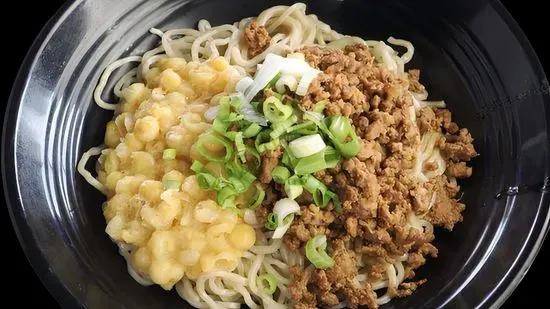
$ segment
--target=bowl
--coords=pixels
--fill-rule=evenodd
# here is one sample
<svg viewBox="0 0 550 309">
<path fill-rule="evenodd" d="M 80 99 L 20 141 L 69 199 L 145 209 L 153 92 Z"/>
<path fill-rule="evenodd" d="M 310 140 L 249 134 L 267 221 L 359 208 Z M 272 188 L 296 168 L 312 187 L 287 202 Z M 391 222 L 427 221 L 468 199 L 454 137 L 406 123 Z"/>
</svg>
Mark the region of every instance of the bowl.
<svg viewBox="0 0 550 309">
<path fill-rule="evenodd" d="M 458 123 L 471 130 L 479 156 L 473 162 L 474 176 L 462 184 L 466 208 L 463 221 L 452 233 L 437 231 L 435 244 L 440 250 L 439 258 L 429 261 L 418 273 L 419 278 L 426 277 L 429 281 L 410 297 L 394 300 L 382 308 L 498 308 L 517 286 L 538 252 L 548 229 L 549 216 L 548 113 L 550 85 L 527 39 L 502 5 L 495 1 L 469 1 L 442 3 L 431 1 L 390 1 L 329 0 L 323 1 L 307 1 L 308 11 L 316 14 L 340 32 L 375 39 L 385 39 L 391 35 L 411 40 L 417 49 L 411 67 L 421 68 L 423 80 L 433 98 L 444 98 Z M 173 292 L 168 293 L 157 287 L 141 287 L 127 274 L 125 262 L 104 232 L 105 224 L 101 209 L 104 197 L 85 182 L 76 171 L 76 164 L 83 151 L 102 142 L 105 125 L 113 114 L 97 107 L 92 100 L 92 92 L 105 65 L 123 56 L 142 53 L 158 43 L 156 37 L 148 33 L 148 28 L 194 27 L 199 19 L 206 18 L 215 24 L 232 22 L 244 17 L 256 15 L 265 8 L 290 1 L 197 0 L 193 1 L 147 0 L 77 0 L 66 4 L 46 26 L 28 55 L 15 83 L 7 112 L 2 142 L 2 161 L 4 184 L 12 220 L 26 254 L 45 285 L 63 306 L 71 308 L 191 308 Z"/>
</svg>

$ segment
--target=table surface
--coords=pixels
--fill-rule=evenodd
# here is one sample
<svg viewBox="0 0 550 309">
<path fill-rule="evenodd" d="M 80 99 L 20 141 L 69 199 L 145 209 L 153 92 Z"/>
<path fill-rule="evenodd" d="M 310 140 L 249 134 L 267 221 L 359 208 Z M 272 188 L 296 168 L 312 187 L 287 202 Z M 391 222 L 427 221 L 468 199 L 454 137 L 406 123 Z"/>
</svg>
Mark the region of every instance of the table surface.
<svg viewBox="0 0 550 309">
<path fill-rule="evenodd" d="M 3 47 L 6 52 L 3 57 L 4 81 L 1 85 L 0 95 L 2 95 L 0 116 L 3 120 L 4 110 L 12 84 L 22 60 L 37 34 L 46 22 L 64 2 L 60 0 L 32 1 L 32 12 L 41 12 L 39 17 L 36 13 L 29 17 L 23 13 L 29 9 L 31 4 L 25 1 L 15 1 L 11 3 L 9 12 L 16 12 L 18 23 L 10 23 L 7 18 L 0 19 L 1 27 L 4 31 L 3 36 L 6 43 Z M 29 306 L 38 304 L 45 308 L 55 308 L 60 307 L 41 283 L 26 259 L 13 231 L 12 225 L 5 206 L 2 215 L 2 226 L 5 230 L 2 236 L 5 251 L 2 255 L 4 266 L 15 271 L 17 275 L 5 275 L 3 293 L 5 302 L 10 298 L 17 298 L 18 307 L 25 308 Z M 539 27 L 542 31 L 546 27 L 539 23 L 545 19 L 544 1 L 536 3 L 532 1 L 502 0 L 524 31 L 535 49 L 547 73 L 550 72 L 550 47 L 546 43 L 547 37 L 546 32 L 538 33 Z M 545 297 L 543 287 L 539 282 L 546 279 L 550 272 L 544 261 L 550 259 L 550 241 L 547 240 L 529 272 L 513 294 L 501 308 L 506 309 L 514 309 L 544 301 Z M 20 298 L 18 293 L 23 289 L 28 297 Z M 0 201 L 5 201 L 1 197 Z"/>
</svg>

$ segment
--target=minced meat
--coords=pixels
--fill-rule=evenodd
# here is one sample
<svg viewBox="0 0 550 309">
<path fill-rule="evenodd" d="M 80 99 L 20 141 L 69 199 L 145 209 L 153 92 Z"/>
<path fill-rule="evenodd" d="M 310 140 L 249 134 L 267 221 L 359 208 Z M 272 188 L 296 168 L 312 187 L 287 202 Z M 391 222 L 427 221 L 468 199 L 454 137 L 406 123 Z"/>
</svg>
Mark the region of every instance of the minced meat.
<svg viewBox="0 0 550 309">
<path fill-rule="evenodd" d="M 257 22 L 253 21 L 245 28 L 244 37 L 248 47 L 248 52 L 250 57 L 254 57 L 257 55 L 262 53 L 269 45 L 271 38 L 269 34 L 264 26 L 260 26 Z"/>
<path fill-rule="evenodd" d="M 353 158 L 342 160 L 336 167 L 318 172 L 314 175 L 331 190 L 337 193 L 342 203 L 342 212 L 335 212 L 331 205 L 323 209 L 314 205 L 307 194 L 296 200 L 301 206 L 301 215 L 296 217 L 284 238 L 285 243 L 291 250 L 302 250 L 308 240 L 317 235 L 326 235 L 329 240 L 329 252 L 336 263 L 332 268 L 323 270 L 311 268 L 301 269 L 296 265 L 291 268 L 294 280 L 289 290 L 297 308 L 331 307 L 343 302 L 350 308 L 366 306 L 370 309 L 377 308 L 377 295 L 370 285 L 378 280 L 385 280 L 388 267 L 401 263 L 405 271 L 405 280 L 387 290 L 393 298 L 407 296 L 424 283 L 425 279 L 413 281 L 416 269 L 426 263 L 427 257 L 437 257 L 437 248 L 430 243 L 434 240 L 433 225 L 450 230 L 461 220 L 465 205 L 454 198 L 460 189 L 455 179 L 471 177 L 472 169 L 465 164 L 477 155 L 473 145 L 473 139 L 467 129 L 460 129 L 447 109 L 427 107 L 414 108 L 411 92 L 424 93 L 426 88 L 419 82 L 420 72 L 414 69 L 401 76 L 377 63 L 366 45 L 351 45 L 342 49 L 307 47 L 301 50 L 309 64 L 323 71 L 311 84 L 306 95 L 299 100 L 298 107 L 305 111 L 310 110 L 319 101 L 328 100 L 324 112 L 327 116 L 342 115 L 350 118 L 357 134 L 360 146 L 359 153 Z M 442 137 L 436 144 L 446 164 L 446 173 L 426 180 L 420 179 L 413 173 L 423 134 L 437 131 Z M 271 169 L 278 164 L 280 153 L 263 154 L 260 181 L 269 183 Z M 421 168 L 426 173 L 438 171 L 439 163 L 426 160 Z M 367 282 L 357 283 L 359 273 L 367 276 Z"/>
</svg>

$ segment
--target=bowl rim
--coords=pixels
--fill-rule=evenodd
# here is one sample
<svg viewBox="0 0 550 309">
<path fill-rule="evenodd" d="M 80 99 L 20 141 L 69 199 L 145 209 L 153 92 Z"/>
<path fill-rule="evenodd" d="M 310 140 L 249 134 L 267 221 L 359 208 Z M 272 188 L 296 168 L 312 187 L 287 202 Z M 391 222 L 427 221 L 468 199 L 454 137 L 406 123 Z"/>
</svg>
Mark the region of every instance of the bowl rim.
<svg viewBox="0 0 550 309">
<path fill-rule="evenodd" d="M 21 101 L 24 97 L 24 86 L 29 78 L 40 50 L 48 44 L 48 38 L 63 22 L 83 0 L 65 1 L 44 25 L 32 43 L 21 64 L 11 89 L 3 119 L 1 142 L 2 148 L 0 156 L 0 161 L 2 184 L 6 204 L 14 231 L 27 260 L 42 284 L 59 304 L 65 308 L 82 308 L 81 304 L 64 286 L 60 279 L 53 273 L 49 271 L 48 264 L 43 252 L 39 250 L 29 231 L 20 227 L 21 223 L 26 223 L 22 213 L 22 206 L 18 184 L 10 184 L 7 179 L 15 174 L 16 165 L 14 160 L 15 152 L 13 148 L 7 146 L 13 140 L 15 132 L 14 120 L 8 116 L 17 112 Z"/>
<path fill-rule="evenodd" d="M 60 305 L 65 308 L 83 308 L 82 304 L 69 290 L 65 288 L 63 283 L 57 275 L 49 270 L 48 263 L 43 252 L 38 247 L 25 221 L 21 196 L 19 189 L 19 185 L 16 181 L 10 182 L 6 179 L 14 179 L 16 174 L 15 157 L 16 153 L 14 148 L 10 147 L 15 137 L 15 124 L 17 120 L 9 116 L 18 113 L 21 101 L 25 98 L 25 87 L 36 64 L 36 59 L 43 47 L 47 45 L 52 35 L 84 0 L 66 1 L 47 22 L 36 37 L 23 60 L 13 84 L 6 107 L 2 129 L 0 163 L 2 179 L 2 186 L 4 191 L 6 204 L 13 228 L 17 236 L 20 245 L 27 259 L 43 285 Z M 500 308 L 519 285 L 534 261 L 542 246 L 550 228 L 550 213 L 548 213 L 541 228 L 522 265 L 516 272 L 508 285 L 488 308 Z M 522 45 L 527 56 L 533 61 L 535 66 L 542 68 L 540 61 L 532 45 L 518 23 L 500 1 L 491 1 L 490 3 Z"/>
</svg>

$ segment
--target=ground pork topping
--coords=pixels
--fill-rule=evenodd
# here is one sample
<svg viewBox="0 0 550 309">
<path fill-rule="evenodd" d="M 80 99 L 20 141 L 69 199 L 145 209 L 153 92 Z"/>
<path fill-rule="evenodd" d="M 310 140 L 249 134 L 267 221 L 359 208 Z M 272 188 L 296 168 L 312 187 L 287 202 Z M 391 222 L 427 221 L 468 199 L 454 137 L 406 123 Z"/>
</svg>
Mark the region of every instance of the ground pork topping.
<svg viewBox="0 0 550 309">
<path fill-rule="evenodd" d="M 389 71 L 377 62 L 366 45 L 351 45 L 342 49 L 307 47 L 301 50 L 310 65 L 322 71 L 310 84 L 307 94 L 298 100 L 298 107 L 305 111 L 311 110 L 316 103 L 323 100 L 327 102 L 324 112 L 326 116 L 341 115 L 349 117 L 358 137 L 359 151 L 355 157 L 345 159 L 333 168 L 316 172 L 314 176 L 339 196 L 342 211 L 335 212 L 333 203 L 322 209 L 314 204 L 310 193 L 306 193 L 296 199 L 301 209 L 284 237 L 284 243 L 292 250 L 302 250 L 308 241 L 318 235 L 326 235 L 328 239 L 328 252 L 336 263 L 330 269 L 316 269 L 311 265 L 304 269 L 297 266 L 291 268 L 294 279 L 289 291 L 295 303 L 294 308 L 332 307 L 344 301 L 347 307 L 366 306 L 371 309 L 378 308 L 377 298 L 385 293 L 385 289 L 378 294 L 372 289 L 386 279 L 388 271 L 403 267 L 405 280 L 386 290 L 393 297 L 407 296 L 424 283 L 425 279 L 413 281 L 416 269 L 425 264 L 427 257 L 437 257 L 437 248 L 430 243 L 435 239 L 433 227 L 437 225 L 451 231 L 462 218 L 461 214 L 465 206 L 455 198 L 460 188 L 455 180 L 470 177 L 473 170 L 465 163 L 478 155 L 473 146 L 473 138 L 467 129 L 460 129 L 447 109 L 427 107 L 419 108 L 414 107 L 411 93 L 425 93 L 425 88 L 420 82 L 420 73 L 417 69 L 401 75 Z M 263 153 L 259 180 L 264 183 L 271 182 L 271 172 L 281 159 L 281 150 Z M 435 132 L 441 136 L 429 149 L 420 149 L 423 134 Z M 438 149 L 446 168 L 441 170 L 441 162 L 429 156 Z M 270 204 L 265 202 L 257 212 L 268 213 Z M 416 164 L 421 164 L 419 169 L 425 174 L 423 179 L 414 172 Z M 424 161 L 416 159 L 425 153 L 429 155 Z M 268 191 L 268 198 L 275 193 Z"/>
<path fill-rule="evenodd" d="M 245 28 L 244 37 L 246 42 L 248 46 L 248 52 L 251 57 L 253 57 L 263 52 L 269 45 L 271 38 L 269 34 L 264 26 L 260 26 L 257 22 L 253 21 Z"/>
</svg>

